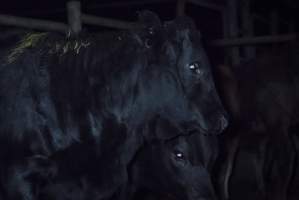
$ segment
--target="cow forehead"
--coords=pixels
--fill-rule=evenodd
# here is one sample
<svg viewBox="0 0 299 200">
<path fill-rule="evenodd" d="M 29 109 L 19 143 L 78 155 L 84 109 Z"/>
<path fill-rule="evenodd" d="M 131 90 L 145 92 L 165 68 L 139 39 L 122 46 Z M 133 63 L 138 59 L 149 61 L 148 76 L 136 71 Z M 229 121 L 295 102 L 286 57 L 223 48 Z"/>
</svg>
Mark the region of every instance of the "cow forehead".
<svg viewBox="0 0 299 200">
<path fill-rule="evenodd" d="M 163 26 L 159 23 L 155 22 L 158 20 L 153 20 L 152 18 L 156 18 L 152 16 L 151 20 L 152 22 L 153 23 L 148 22 L 144 22 L 148 20 L 141 20 L 145 24 L 146 28 L 136 32 L 138 36 L 137 38 L 140 38 L 140 43 L 142 44 L 141 40 L 145 40 L 143 42 L 147 48 L 149 48 L 148 41 L 150 41 L 154 43 L 156 42 L 159 44 L 169 41 L 181 45 L 184 41 L 188 40 L 192 40 L 193 43 L 200 40 L 200 33 L 196 28 L 194 23 L 192 19 L 187 17 L 181 17 L 174 19 L 176 20 L 168 21 L 164 22 Z M 135 34 L 134 31 L 133 34 Z"/>
</svg>

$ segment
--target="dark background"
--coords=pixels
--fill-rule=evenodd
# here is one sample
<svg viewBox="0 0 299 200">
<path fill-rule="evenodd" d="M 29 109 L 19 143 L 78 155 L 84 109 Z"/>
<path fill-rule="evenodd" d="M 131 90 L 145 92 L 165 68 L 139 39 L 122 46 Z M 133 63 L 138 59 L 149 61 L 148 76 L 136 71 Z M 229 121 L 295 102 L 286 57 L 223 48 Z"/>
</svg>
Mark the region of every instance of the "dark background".
<svg viewBox="0 0 299 200">
<path fill-rule="evenodd" d="M 138 10 L 148 9 L 157 12 L 162 19 L 167 20 L 174 18 L 175 14 L 176 0 L 162 0 L 160 1 L 154 0 L 155 3 L 143 3 L 148 1 L 142 0 L 138 1 L 134 0 L 81 0 L 82 6 L 82 12 L 104 17 L 109 17 L 119 19 L 132 21 L 136 20 Z M 20 16 L 54 20 L 59 21 L 66 22 L 66 11 L 65 6 L 66 0 L 4 0 L 0 8 L 0 14 L 8 14 Z M 281 19 L 285 21 L 289 21 L 293 19 L 296 21 L 296 26 L 298 23 L 299 1 L 295 0 L 252 0 L 251 11 L 267 18 L 272 10 L 277 10 Z M 214 31 L 218 29 L 221 30 L 221 20 L 218 12 L 194 5 L 188 4 L 187 6 L 186 13 L 194 18 L 199 27 L 202 32 L 213 36 L 214 37 L 220 37 L 221 35 L 220 31 Z M 205 0 L 208 2 L 215 3 L 221 5 L 226 5 L 227 1 L 225 0 Z M 257 33 L 262 32 L 263 34 L 263 24 L 257 30 L 256 28 Z M 122 3 L 118 6 L 112 6 L 116 3 Z M 284 32 L 283 27 L 282 26 L 280 32 Z"/>
<path fill-rule="evenodd" d="M 81 9 L 83 13 L 97 16 L 123 20 L 132 22 L 137 20 L 138 11 L 145 10 L 150 10 L 156 12 L 162 20 L 170 20 L 176 17 L 176 6 L 177 0 L 89 0 L 81 0 Z M 251 0 L 250 11 L 253 15 L 257 15 L 263 20 L 257 19 L 254 20 L 254 36 L 259 36 L 270 35 L 271 13 L 276 12 L 279 19 L 278 24 L 277 34 L 286 34 L 290 32 L 289 24 L 293 22 L 294 27 L 294 31 L 298 31 L 299 19 L 299 0 Z M 216 65 L 224 62 L 226 52 L 230 51 L 230 47 L 217 47 L 210 45 L 213 40 L 223 38 L 225 25 L 223 25 L 223 21 L 220 12 L 193 4 L 187 2 L 185 14 L 193 18 L 202 34 L 204 44 L 206 48 L 212 64 Z M 60 22 L 67 24 L 67 19 L 66 0 L 4 0 L 0 8 L 0 14 L 5 14 L 24 17 L 29 17 L 37 19 L 45 19 Z M 239 26 L 240 30 L 237 34 L 237 38 L 243 36 L 241 25 L 241 5 L 245 0 L 237 0 Z M 83 29 L 91 32 L 109 30 L 106 27 L 92 26 L 84 24 Z M 228 0 L 205 0 L 205 2 L 216 4 L 222 6 L 228 6 Z M 11 26 L 4 26 L 0 24 L 0 39 L 1 37 L 1 31 L 13 30 L 15 28 Z M 242 54 L 243 45 L 240 50 Z M 257 45 L 259 48 L 261 45 Z"/>
</svg>

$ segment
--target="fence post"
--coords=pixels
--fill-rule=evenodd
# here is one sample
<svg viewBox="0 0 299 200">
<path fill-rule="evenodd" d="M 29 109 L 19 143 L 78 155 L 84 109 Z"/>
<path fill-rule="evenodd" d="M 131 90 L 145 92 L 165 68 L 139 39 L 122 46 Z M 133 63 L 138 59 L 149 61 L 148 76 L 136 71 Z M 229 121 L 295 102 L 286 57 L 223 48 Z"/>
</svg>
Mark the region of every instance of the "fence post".
<svg viewBox="0 0 299 200">
<path fill-rule="evenodd" d="M 244 37 L 250 37 L 254 36 L 254 30 L 253 17 L 250 10 L 250 2 L 251 4 L 250 0 L 242 0 L 241 6 L 242 5 L 241 11 L 242 15 L 241 17 L 242 21 L 241 23 L 243 36 Z M 244 56 L 245 60 L 247 60 L 255 58 L 256 52 L 256 50 L 254 46 L 249 45 L 244 47 Z"/>
<path fill-rule="evenodd" d="M 81 5 L 80 1 L 68 1 L 67 4 L 68 22 L 71 33 L 71 35 L 77 36 L 81 31 L 82 30 L 81 13 Z"/>
<path fill-rule="evenodd" d="M 176 15 L 179 16 L 184 16 L 185 14 L 185 10 L 186 0 L 177 0 Z"/>
<path fill-rule="evenodd" d="M 238 14 L 237 9 L 238 7 L 237 2 L 239 1 L 235 0 L 228 0 L 228 4 L 227 13 L 228 14 L 229 38 L 235 38 L 239 36 L 238 21 Z M 238 47 L 232 47 L 231 50 L 231 57 L 232 65 L 236 65 L 240 64 L 240 48 Z"/>
<path fill-rule="evenodd" d="M 279 22 L 278 15 L 277 11 L 273 10 L 272 12 L 271 10 L 270 19 L 270 34 L 273 35 L 277 35 L 279 31 L 279 24 L 278 24 Z"/>
</svg>

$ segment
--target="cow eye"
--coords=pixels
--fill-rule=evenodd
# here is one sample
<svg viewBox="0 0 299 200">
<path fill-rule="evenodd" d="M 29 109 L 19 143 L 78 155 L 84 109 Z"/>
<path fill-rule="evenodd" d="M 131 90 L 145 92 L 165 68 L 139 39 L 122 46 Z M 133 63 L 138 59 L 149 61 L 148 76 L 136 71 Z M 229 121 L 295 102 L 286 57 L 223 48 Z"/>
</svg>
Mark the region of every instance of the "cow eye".
<svg viewBox="0 0 299 200">
<path fill-rule="evenodd" d="M 175 151 L 174 154 L 174 155 L 177 160 L 185 160 L 185 157 L 183 153 L 179 151 Z"/>
<path fill-rule="evenodd" d="M 174 151 L 173 154 L 174 159 L 173 159 L 175 163 L 175 165 L 181 166 L 185 167 L 188 163 L 188 159 L 187 158 L 184 154 L 183 152 L 179 151 Z"/>
<path fill-rule="evenodd" d="M 192 72 L 193 73 L 199 75 L 203 74 L 202 73 L 202 69 L 201 71 L 199 62 L 194 62 L 190 64 L 189 63 L 189 68 Z"/>
<path fill-rule="evenodd" d="M 176 157 L 180 159 L 184 158 L 183 154 L 179 152 L 180 153 L 176 153 Z"/>
</svg>

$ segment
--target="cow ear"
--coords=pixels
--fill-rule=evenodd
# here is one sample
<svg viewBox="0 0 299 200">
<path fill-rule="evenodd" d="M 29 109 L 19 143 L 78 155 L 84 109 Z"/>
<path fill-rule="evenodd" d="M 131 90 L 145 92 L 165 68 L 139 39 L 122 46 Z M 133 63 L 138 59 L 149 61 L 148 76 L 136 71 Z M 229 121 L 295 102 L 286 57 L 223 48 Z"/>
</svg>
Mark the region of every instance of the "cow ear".
<svg viewBox="0 0 299 200">
<path fill-rule="evenodd" d="M 191 18 L 187 16 L 182 16 L 184 17 L 177 17 L 173 22 L 175 25 L 177 29 L 182 30 L 187 29 L 192 30 L 196 30 L 196 26 L 194 22 Z"/>
<path fill-rule="evenodd" d="M 154 13 L 150 11 L 141 11 L 143 12 L 139 12 L 139 21 L 142 25 L 142 29 L 139 35 L 141 39 L 142 43 L 145 47 L 149 49 L 158 44 L 160 40 L 162 27 L 161 22 L 158 16 Z"/>
<path fill-rule="evenodd" d="M 177 55 L 175 47 L 169 42 L 165 42 L 163 46 L 163 52 L 166 58 L 168 59 L 169 63 L 173 64 L 176 63 Z"/>
<path fill-rule="evenodd" d="M 156 29 L 161 27 L 161 22 L 158 16 L 154 13 L 150 11 L 146 10 L 144 11 L 142 11 L 138 13 L 138 16 L 139 22 L 145 26 L 145 28 L 150 29 Z"/>
<path fill-rule="evenodd" d="M 180 47 L 184 49 L 185 49 L 189 47 L 190 47 L 190 42 L 191 44 L 190 37 L 190 32 L 187 28 L 186 30 L 177 31 L 176 36 L 176 41 L 183 46 Z"/>
</svg>

